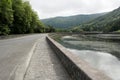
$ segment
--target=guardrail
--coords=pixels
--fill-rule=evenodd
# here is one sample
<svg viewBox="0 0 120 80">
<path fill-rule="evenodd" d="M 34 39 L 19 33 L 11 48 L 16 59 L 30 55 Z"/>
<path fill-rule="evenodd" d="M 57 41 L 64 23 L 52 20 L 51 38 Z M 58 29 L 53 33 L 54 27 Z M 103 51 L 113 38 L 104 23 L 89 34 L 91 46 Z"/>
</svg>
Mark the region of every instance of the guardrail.
<svg viewBox="0 0 120 80">
<path fill-rule="evenodd" d="M 68 51 L 67 49 L 57 42 L 48 36 L 46 37 L 47 41 L 53 50 L 53 52 L 54 50 L 56 54 L 66 70 L 72 79 L 73 80 L 113 80 L 110 78 L 100 71 L 90 66 L 88 63 L 81 59 L 77 56 Z"/>
</svg>

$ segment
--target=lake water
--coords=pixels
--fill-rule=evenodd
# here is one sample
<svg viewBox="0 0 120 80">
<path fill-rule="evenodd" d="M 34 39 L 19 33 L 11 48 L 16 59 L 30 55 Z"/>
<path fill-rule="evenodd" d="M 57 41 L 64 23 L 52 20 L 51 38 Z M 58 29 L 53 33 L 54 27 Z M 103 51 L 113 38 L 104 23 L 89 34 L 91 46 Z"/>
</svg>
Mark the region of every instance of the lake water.
<svg viewBox="0 0 120 80">
<path fill-rule="evenodd" d="M 120 43 L 118 42 L 105 40 L 93 39 L 89 37 L 83 36 L 85 37 L 81 36 L 82 37 L 78 36 L 63 36 L 59 42 L 64 46 L 70 51 L 74 54 L 79 56 L 80 58 L 85 60 L 86 61 L 92 66 L 95 68 L 96 68 L 102 71 L 107 75 L 113 79 L 114 80 L 120 80 Z"/>
</svg>

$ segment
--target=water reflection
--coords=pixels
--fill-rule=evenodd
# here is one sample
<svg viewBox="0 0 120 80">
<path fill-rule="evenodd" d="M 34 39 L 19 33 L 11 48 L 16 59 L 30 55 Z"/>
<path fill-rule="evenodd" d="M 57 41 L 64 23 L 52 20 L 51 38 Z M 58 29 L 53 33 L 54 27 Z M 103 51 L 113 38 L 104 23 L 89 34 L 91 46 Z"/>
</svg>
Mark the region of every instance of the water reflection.
<svg viewBox="0 0 120 80">
<path fill-rule="evenodd" d="M 102 41 L 96 40 L 90 40 L 86 38 L 78 37 L 68 36 L 64 36 L 61 40 L 61 42 L 60 43 L 64 45 L 64 46 L 68 48 L 68 50 L 79 56 L 80 56 L 81 59 L 83 59 L 89 63 L 90 63 L 90 65 L 100 70 L 101 70 L 109 76 L 114 80 L 120 80 L 120 60 L 119 62 L 120 56 L 119 57 L 120 53 L 120 47 L 119 43 L 115 42 Z"/>
<path fill-rule="evenodd" d="M 109 76 L 114 80 L 120 80 L 120 61 L 114 56 L 108 53 L 101 52 L 88 50 L 82 50 L 68 49 L 70 51 L 79 56 L 80 56 L 81 59 L 83 59 L 89 63 L 90 63 L 90 65 L 100 70 L 101 70 Z"/>
<path fill-rule="evenodd" d="M 89 50 L 100 51 L 110 53 L 115 56 L 119 58 L 120 58 L 120 43 L 116 42 L 103 41 L 99 40 L 101 41 L 97 40 L 94 40 L 90 39 L 89 41 L 89 38 L 77 37 L 68 36 L 64 36 L 61 40 L 62 40 L 61 45 L 62 43 L 65 47 L 74 49 L 83 50 Z"/>
</svg>

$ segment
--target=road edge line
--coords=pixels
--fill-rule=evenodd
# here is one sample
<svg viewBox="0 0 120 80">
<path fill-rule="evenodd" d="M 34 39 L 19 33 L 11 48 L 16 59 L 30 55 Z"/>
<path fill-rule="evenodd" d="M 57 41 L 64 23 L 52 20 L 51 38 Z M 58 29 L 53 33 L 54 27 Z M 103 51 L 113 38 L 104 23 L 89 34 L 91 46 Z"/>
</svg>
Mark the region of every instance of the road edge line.
<svg viewBox="0 0 120 80">
<path fill-rule="evenodd" d="M 13 70 L 9 79 L 7 80 L 24 80 L 25 74 L 26 76 L 26 73 L 30 64 L 31 59 L 33 55 L 34 51 L 39 39 L 38 40 L 37 39 L 28 53 L 28 57 L 25 57 L 23 60 L 25 61 L 22 63 L 20 63 L 16 65 L 17 68 Z"/>
</svg>

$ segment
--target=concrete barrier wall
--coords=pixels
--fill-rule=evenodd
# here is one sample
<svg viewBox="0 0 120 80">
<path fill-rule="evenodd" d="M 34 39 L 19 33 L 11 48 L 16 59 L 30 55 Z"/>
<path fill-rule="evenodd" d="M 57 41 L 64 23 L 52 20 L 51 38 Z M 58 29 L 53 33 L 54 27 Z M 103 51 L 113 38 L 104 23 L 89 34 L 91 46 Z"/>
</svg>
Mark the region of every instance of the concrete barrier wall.
<svg viewBox="0 0 120 80">
<path fill-rule="evenodd" d="M 72 79 L 73 80 L 113 80 L 111 79 L 107 76 L 101 72 L 91 67 L 88 63 L 81 59 L 77 56 L 68 51 L 67 49 L 60 44 L 55 41 L 49 37 L 46 37 L 47 41 L 51 47 L 58 57 L 66 70 Z"/>
</svg>

